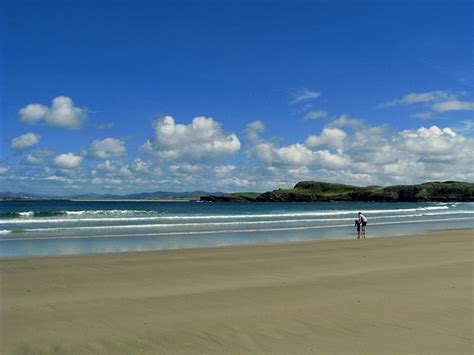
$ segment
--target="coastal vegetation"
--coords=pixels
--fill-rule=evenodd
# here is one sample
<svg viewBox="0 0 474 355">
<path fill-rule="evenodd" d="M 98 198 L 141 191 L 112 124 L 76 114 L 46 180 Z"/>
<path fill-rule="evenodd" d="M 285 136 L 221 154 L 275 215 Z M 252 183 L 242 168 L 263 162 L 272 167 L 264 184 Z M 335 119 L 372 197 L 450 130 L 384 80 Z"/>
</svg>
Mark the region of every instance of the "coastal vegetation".
<svg viewBox="0 0 474 355">
<path fill-rule="evenodd" d="M 201 196 L 201 201 L 227 202 L 238 201 L 287 202 L 340 201 L 369 201 L 386 202 L 452 201 L 459 202 L 474 201 L 474 183 L 452 181 L 438 182 L 430 182 L 414 185 L 374 186 L 363 187 L 341 184 L 313 181 L 300 181 L 291 189 L 278 189 L 260 194 L 246 192 L 221 195 L 207 195 Z"/>
</svg>

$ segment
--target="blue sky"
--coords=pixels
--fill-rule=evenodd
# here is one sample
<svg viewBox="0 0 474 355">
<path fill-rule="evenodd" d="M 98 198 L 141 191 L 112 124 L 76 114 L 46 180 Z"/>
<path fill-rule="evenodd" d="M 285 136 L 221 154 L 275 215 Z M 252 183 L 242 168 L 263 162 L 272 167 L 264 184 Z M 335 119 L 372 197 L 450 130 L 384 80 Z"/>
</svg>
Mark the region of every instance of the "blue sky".
<svg viewBox="0 0 474 355">
<path fill-rule="evenodd" d="M 118 193 L 160 190 L 264 190 L 290 186 L 302 179 L 314 179 L 363 185 L 370 184 L 412 183 L 442 179 L 474 180 L 473 163 L 473 4 L 468 1 L 136 1 L 20 1 L 9 1 L 1 6 L 1 79 L 0 174 L 1 190 L 65 194 L 81 192 Z"/>
</svg>

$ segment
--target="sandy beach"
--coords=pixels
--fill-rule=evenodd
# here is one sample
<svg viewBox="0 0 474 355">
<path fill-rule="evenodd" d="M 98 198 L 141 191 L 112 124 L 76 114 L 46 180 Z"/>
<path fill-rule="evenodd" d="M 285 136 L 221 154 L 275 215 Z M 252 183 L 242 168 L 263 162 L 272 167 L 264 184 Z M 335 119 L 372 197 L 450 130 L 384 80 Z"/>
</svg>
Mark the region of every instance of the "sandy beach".
<svg viewBox="0 0 474 355">
<path fill-rule="evenodd" d="M 470 354 L 473 349 L 473 290 L 474 234 L 472 229 L 429 233 L 424 235 L 358 240 L 332 241 L 294 244 L 134 253 L 1 260 L 1 354 L 354 354 Z"/>
</svg>

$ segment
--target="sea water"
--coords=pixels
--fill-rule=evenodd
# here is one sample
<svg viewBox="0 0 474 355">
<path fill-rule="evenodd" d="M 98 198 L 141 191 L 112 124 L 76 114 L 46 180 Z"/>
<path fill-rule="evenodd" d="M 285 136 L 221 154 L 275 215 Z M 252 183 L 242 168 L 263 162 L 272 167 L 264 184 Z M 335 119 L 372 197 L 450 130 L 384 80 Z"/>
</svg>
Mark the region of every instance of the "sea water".
<svg viewBox="0 0 474 355">
<path fill-rule="evenodd" d="M 339 202 L 310 203 L 238 202 L 225 203 L 189 202 L 121 201 L 0 201 L 0 257 L 40 256 L 157 250 L 263 244 L 335 239 L 348 239 L 357 237 L 354 222 L 360 210 L 369 220 L 367 231 L 367 238 L 419 233 L 431 230 L 440 230 L 462 228 L 474 228 L 474 203 L 383 203 Z"/>
</svg>

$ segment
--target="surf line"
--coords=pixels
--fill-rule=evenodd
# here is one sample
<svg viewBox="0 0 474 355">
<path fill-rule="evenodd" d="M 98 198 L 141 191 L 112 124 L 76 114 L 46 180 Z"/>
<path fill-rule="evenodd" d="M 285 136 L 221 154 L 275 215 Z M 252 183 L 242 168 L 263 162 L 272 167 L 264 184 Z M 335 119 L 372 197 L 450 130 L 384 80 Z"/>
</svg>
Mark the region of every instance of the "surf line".
<svg viewBox="0 0 474 355">
<path fill-rule="evenodd" d="M 163 217 L 117 217 L 108 218 L 83 218 L 43 219 L 38 220 L 34 219 L 24 219 L 0 220 L 0 224 L 43 224 L 64 223 L 73 224 L 89 222 L 109 222 L 148 221 L 163 220 Z M 230 222 L 207 222 L 202 217 L 203 222 L 198 223 L 194 222 L 187 223 L 185 222 L 177 224 L 169 223 L 161 225 L 171 227 L 176 226 L 187 225 L 191 226 L 206 225 L 244 224 L 262 224 L 281 223 L 304 222 L 320 221 L 324 222 L 329 221 L 348 220 L 352 220 L 352 217 L 344 217 L 340 218 L 323 218 L 277 219 L 258 221 L 248 221 L 249 218 L 245 218 L 241 221 Z M 466 210 L 438 212 L 431 212 L 427 211 L 418 211 L 414 214 L 400 214 L 377 216 L 371 216 L 371 220 L 375 219 L 392 218 L 421 217 L 424 216 L 474 214 L 474 211 Z M 87 226 L 79 227 L 74 227 L 55 227 L 40 229 L 30 229 L 27 231 L 44 231 L 47 229 L 53 230 L 77 228 L 84 229 L 88 228 Z M 116 225 L 126 228 L 129 225 Z M 197 218 L 191 218 L 188 220 L 200 220 Z M 145 227 L 153 225 L 141 225 Z M 302 217 L 307 217 L 307 215 L 302 215 Z M 212 220 L 216 218 L 208 218 Z M 158 226 L 161 224 L 153 224 Z"/>
<path fill-rule="evenodd" d="M 122 234 L 117 234 L 95 235 L 90 236 L 84 235 L 61 236 L 53 237 L 14 237 L 0 238 L 0 242 L 10 241 L 39 240 L 56 240 L 79 239 L 121 238 L 152 237 L 161 237 L 183 235 L 203 235 L 237 233 L 275 232 L 282 231 L 307 230 L 331 228 L 347 228 L 352 227 L 352 224 L 341 224 L 339 225 L 311 226 L 303 227 L 274 228 L 256 229 L 250 229 L 234 230 L 230 229 L 226 230 L 198 231 L 174 232 L 150 233 L 141 233 L 136 235 Z M 425 223 L 436 223 L 460 221 L 474 221 L 474 218 L 452 218 L 433 220 L 403 221 L 385 222 L 378 222 L 370 223 L 371 226 L 376 225 L 418 224 Z"/>
<path fill-rule="evenodd" d="M 197 220 L 220 219 L 243 219 L 266 218 L 297 217 L 311 217 L 356 214 L 358 210 L 336 210 L 332 211 L 292 212 L 269 214 L 264 214 L 216 215 L 176 215 L 170 216 L 159 214 L 158 216 L 142 217 L 130 217 L 133 218 L 147 218 L 167 220 Z M 402 209 L 380 210 L 365 210 L 366 214 L 370 215 L 375 214 L 394 213 L 417 212 L 449 209 L 449 206 L 430 206 L 424 207 Z M 107 217 L 100 218 L 86 217 L 87 218 L 76 219 L 84 221 L 106 220 Z M 21 219 L 16 219 L 19 223 L 28 222 L 32 219 Z M 83 215 L 78 213 L 70 213 L 67 211 L 66 215 Z M 0 223 L 11 223 L 12 221 L 1 220 Z M 53 219 L 45 219 L 45 221 L 50 222 L 56 221 Z M 41 219 L 33 219 L 32 221 L 37 222 L 41 221 Z M 64 220 L 74 221 L 74 218 L 63 219 Z"/>
<path fill-rule="evenodd" d="M 31 228 L 21 229 L 22 232 L 32 233 L 33 232 L 39 232 L 75 230 L 104 230 L 121 228 L 122 229 L 139 229 L 162 228 L 187 227 L 201 227 L 243 225 L 279 224 L 296 223 L 325 222 L 335 222 L 352 221 L 353 218 L 343 217 L 345 218 L 328 218 L 296 219 L 267 220 L 259 221 L 250 221 L 246 220 L 240 221 L 214 222 L 202 222 L 198 223 L 194 222 L 188 223 L 168 223 L 162 224 L 158 223 L 152 224 L 133 224 L 129 225 L 119 224 L 97 225 L 53 227 L 41 228 Z M 454 214 L 452 215 L 470 214 L 474 214 L 474 211 L 457 211 L 459 212 L 422 213 L 406 215 L 376 216 L 371 217 L 371 220 L 380 219 L 396 219 L 411 217 L 416 217 Z M 123 222 L 124 220 L 118 218 L 117 222 Z"/>
</svg>

